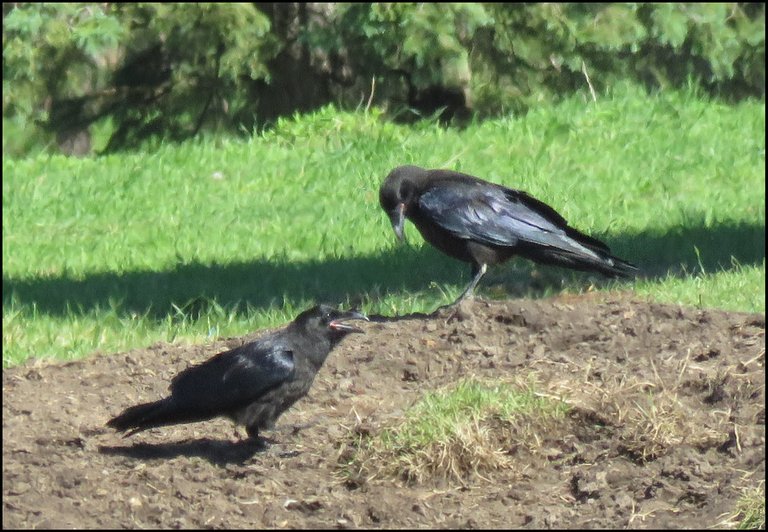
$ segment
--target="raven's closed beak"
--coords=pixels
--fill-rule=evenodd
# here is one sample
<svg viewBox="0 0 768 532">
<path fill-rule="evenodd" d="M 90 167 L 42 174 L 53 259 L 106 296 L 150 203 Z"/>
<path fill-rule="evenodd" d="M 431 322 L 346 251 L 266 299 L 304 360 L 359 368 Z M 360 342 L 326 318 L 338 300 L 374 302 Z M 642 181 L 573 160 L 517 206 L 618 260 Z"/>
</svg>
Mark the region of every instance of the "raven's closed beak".
<svg viewBox="0 0 768 532">
<path fill-rule="evenodd" d="M 348 311 L 341 313 L 341 316 L 331 321 L 329 327 L 337 331 L 356 332 L 364 333 L 363 330 L 353 325 L 346 323 L 347 321 L 354 320 L 362 320 L 369 321 L 368 317 L 361 313 L 356 311 Z"/>
<path fill-rule="evenodd" d="M 390 218 L 392 225 L 394 231 L 399 241 L 404 241 L 404 213 L 405 203 L 399 203 L 394 211 L 390 213 Z"/>
</svg>

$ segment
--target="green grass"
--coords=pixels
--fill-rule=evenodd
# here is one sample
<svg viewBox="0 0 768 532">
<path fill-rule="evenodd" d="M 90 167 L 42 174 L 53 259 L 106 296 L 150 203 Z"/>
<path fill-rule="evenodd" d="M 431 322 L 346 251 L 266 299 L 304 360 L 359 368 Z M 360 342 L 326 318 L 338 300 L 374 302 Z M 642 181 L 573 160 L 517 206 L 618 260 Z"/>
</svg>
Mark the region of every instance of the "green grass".
<svg viewBox="0 0 768 532">
<path fill-rule="evenodd" d="M 765 103 L 750 101 L 730 106 L 678 92 L 650 96 L 624 88 L 593 103 L 577 96 L 555 107 L 448 130 L 428 122 L 409 127 L 386 122 L 376 113 L 342 113 L 328 107 L 309 115 L 279 121 L 274 129 L 247 141 L 217 138 L 160 147 L 157 151 L 83 159 L 49 156 L 3 161 L 3 362 L 5 367 L 31 356 L 67 358 L 149 345 L 157 341 L 201 342 L 217 336 L 233 336 L 285 322 L 313 301 L 360 303 L 367 312 L 388 314 L 427 311 L 457 295 L 469 279 L 467 265 L 444 256 L 425 244 L 411 224 L 407 224 L 408 245 L 399 247 L 378 202 L 378 186 L 392 167 L 407 163 L 460 170 L 528 192 L 557 208 L 574 226 L 607 241 L 616 254 L 642 266 L 645 278 L 635 283 L 602 282 L 585 275 L 538 267 L 545 282 L 527 283 L 533 265 L 521 260 L 490 271 L 490 283 L 501 284 L 501 293 L 534 298 L 564 290 L 581 291 L 594 281 L 604 288 L 630 289 L 653 300 L 764 313 L 765 259 Z"/>
<path fill-rule="evenodd" d="M 360 439 L 357 450 L 341 468 L 350 479 L 383 475 L 419 482 L 434 477 L 463 479 L 469 473 L 479 474 L 502 467 L 508 462 L 508 449 L 519 445 L 537 447 L 539 442 L 524 420 L 535 420 L 539 423 L 563 418 L 569 409 L 565 403 L 540 396 L 531 388 L 522 388 L 503 383 L 486 383 L 470 378 L 442 390 L 428 392 L 406 412 L 403 421 L 384 429 L 369 439 Z"/>
<path fill-rule="evenodd" d="M 383 446 L 398 453 L 412 449 L 420 449 L 425 448 L 437 442 L 446 443 L 455 438 L 468 426 L 476 425 L 495 415 L 502 421 L 508 421 L 519 415 L 550 414 L 556 417 L 562 417 L 567 410 L 567 405 L 537 396 L 533 389 L 519 390 L 503 384 L 485 384 L 468 378 L 447 390 L 429 392 L 413 407 L 406 413 L 405 420 L 397 429 L 384 431 L 381 437 Z"/>
<path fill-rule="evenodd" d="M 739 500 L 734 518 L 737 523 L 736 528 L 742 530 L 754 530 L 765 529 L 765 495 L 764 482 L 758 487 L 747 489 Z"/>
</svg>

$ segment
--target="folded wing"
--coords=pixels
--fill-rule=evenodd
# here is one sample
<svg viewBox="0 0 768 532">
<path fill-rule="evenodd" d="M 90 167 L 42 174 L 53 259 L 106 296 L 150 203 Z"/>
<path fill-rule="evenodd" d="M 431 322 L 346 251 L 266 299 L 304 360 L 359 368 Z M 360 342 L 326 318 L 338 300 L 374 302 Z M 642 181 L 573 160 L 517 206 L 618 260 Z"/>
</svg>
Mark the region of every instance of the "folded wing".
<svg viewBox="0 0 768 532">
<path fill-rule="evenodd" d="M 608 252 L 608 248 L 602 242 L 583 234 L 568 226 L 566 220 L 549 206 L 523 192 L 498 186 L 451 182 L 450 186 L 435 186 L 422 194 L 419 201 L 420 212 L 455 236 L 493 246 L 513 247 L 523 243 L 559 249 L 565 251 L 591 255 L 602 252 Z"/>
<path fill-rule="evenodd" d="M 194 410 L 202 417 L 221 414 L 244 406 L 291 378 L 295 369 L 292 351 L 282 346 L 259 342 L 252 344 L 247 344 L 233 350 L 217 355 L 204 363 L 187 369 L 175 377 L 171 383 L 172 399 L 177 406 Z"/>
</svg>

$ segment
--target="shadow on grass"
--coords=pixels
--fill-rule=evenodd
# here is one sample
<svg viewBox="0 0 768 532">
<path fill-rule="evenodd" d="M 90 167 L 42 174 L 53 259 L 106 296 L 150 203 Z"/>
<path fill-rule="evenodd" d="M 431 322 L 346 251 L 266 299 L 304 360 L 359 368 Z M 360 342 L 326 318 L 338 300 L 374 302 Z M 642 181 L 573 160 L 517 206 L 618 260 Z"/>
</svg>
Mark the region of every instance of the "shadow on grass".
<svg viewBox="0 0 768 532">
<path fill-rule="evenodd" d="M 38 312 L 50 314 L 86 313 L 93 310 L 114 308 L 119 314 L 139 313 L 158 320 L 177 313 L 172 305 L 181 306 L 189 318 L 201 313 L 213 302 L 227 309 L 246 304 L 259 309 L 282 306 L 283 300 L 308 300 L 336 302 L 369 298 L 374 301 L 388 293 L 423 291 L 429 289 L 432 283 L 463 285 L 469 281 L 469 266 L 445 256 L 427 245 L 416 247 L 398 246 L 378 255 L 296 263 L 256 260 L 245 263 L 213 264 L 181 264 L 169 271 L 138 271 L 119 274 L 107 272 L 89 275 L 80 280 L 65 276 L 28 279 L 3 278 L 3 304 L 37 308 Z M 651 232 L 618 235 L 604 238 L 616 255 L 638 265 L 644 278 L 661 278 L 671 275 L 680 277 L 762 264 L 765 258 L 765 224 L 724 224 L 708 227 L 702 225 L 672 228 L 665 233 Z M 540 297 L 566 286 L 584 286 L 592 280 L 599 285 L 610 281 L 598 281 L 595 276 L 535 265 L 519 258 L 514 262 L 514 284 L 502 279 L 507 293 L 514 296 Z M 489 278 L 480 284 L 492 283 L 505 268 L 496 271 L 491 267 Z M 541 274 L 531 283 L 531 272 L 535 267 Z"/>
</svg>

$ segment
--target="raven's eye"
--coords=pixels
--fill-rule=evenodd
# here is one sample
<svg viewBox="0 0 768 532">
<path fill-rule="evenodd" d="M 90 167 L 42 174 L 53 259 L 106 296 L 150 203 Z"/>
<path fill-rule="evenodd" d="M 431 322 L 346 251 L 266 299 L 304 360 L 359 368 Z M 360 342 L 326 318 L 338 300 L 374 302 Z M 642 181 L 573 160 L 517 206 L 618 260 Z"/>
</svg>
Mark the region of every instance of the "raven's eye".
<svg viewBox="0 0 768 532">
<path fill-rule="evenodd" d="M 323 321 L 326 322 L 330 322 L 332 318 L 330 312 L 325 312 L 323 316 Z"/>
<path fill-rule="evenodd" d="M 399 202 L 409 202 L 413 198 L 415 190 L 413 185 L 408 181 L 403 181 L 398 191 L 398 198 Z"/>
</svg>

